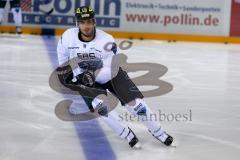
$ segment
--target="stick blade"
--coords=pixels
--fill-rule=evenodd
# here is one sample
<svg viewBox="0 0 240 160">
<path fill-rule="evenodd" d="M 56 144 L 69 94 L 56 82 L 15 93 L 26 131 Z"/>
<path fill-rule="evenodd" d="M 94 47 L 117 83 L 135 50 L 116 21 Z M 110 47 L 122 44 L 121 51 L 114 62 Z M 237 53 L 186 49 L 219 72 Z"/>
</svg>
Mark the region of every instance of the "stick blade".
<svg viewBox="0 0 240 160">
<path fill-rule="evenodd" d="M 46 12 L 46 15 L 50 15 L 54 10 L 53 7 L 50 11 Z"/>
</svg>

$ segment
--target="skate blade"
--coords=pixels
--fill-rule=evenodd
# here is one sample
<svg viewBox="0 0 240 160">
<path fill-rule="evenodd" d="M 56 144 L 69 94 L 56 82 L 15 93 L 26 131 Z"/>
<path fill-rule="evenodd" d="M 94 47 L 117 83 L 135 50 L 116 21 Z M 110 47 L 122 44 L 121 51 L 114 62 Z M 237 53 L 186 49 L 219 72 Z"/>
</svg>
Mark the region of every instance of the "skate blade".
<svg viewBox="0 0 240 160">
<path fill-rule="evenodd" d="M 173 143 L 169 146 L 167 147 L 176 148 L 177 146 L 176 142 L 171 142 Z"/>
<path fill-rule="evenodd" d="M 135 144 L 132 148 L 137 150 L 142 149 L 142 147 L 140 143 L 139 142 Z"/>
</svg>

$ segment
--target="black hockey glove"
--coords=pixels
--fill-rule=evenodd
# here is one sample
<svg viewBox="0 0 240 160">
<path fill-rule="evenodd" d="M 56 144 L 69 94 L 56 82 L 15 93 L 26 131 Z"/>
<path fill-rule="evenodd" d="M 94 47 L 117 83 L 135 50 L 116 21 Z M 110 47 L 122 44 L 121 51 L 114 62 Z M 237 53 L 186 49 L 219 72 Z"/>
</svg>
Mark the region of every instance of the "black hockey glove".
<svg viewBox="0 0 240 160">
<path fill-rule="evenodd" d="M 60 66 L 56 68 L 57 74 L 60 75 L 61 75 L 71 72 L 72 70 L 70 65 L 65 65 L 67 66 Z"/>
<path fill-rule="evenodd" d="M 95 76 L 93 71 L 86 71 L 76 77 L 79 82 L 84 85 L 88 87 L 93 87 L 95 83 Z"/>
<path fill-rule="evenodd" d="M 56 70 L 56 72 L 60 81 L 63 85 L 67 85 L 67 84 L 71 83 L 71 81 L 73 77 L 73 75 L 72 70 L 70 65 L 66 65 L 68 66 L 59 66 Z"/>
</svg>

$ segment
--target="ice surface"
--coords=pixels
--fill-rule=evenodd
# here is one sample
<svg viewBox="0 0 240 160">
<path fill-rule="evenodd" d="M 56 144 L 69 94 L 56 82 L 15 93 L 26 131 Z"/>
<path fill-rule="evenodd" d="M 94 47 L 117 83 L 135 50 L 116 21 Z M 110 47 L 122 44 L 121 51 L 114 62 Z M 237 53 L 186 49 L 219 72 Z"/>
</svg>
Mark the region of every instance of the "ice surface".
<svg viewBox="0 0 240 160">
<path fill-rule="evenodd" d="M 0 121 L 0 160 L 15 160 L 19 159 L 30 160 L 41 160 L 45 159 L 58 160 L 109 159 L 150 160 L 161 159 L 168 160 L 172 159 L 181 160 L 210 160 L 214 159 L 221 160 L 236 160 L 240 155 L 240 59 L 240 45 L 232 45 L 182 42 L 170 43 L 160 41 L 134 40 L 131 49 L 121 51 L 127 55 L 129 63 L 144 62 L 158 63 L 168 67 L 168 72 L 160 78 L 170 83 L 175 87 L 170 93 L 156 97 L 146 98 L 146 102 L 155 113 L 164 113 L 170 117 L 160 122 L 165 129 L 176 139 L 177 148 L 163 146 L 150 135 L 142 124 L 136 121 L 126 122 L 135 132 L 142 144 L 142 150 L 133 150 L 101 121 L 93 121 L 77 123 L 61 121 L 56 116 L 54 112 L 55 106 L 65 96 L 52 90 L 49 86 L 48 79 L 56 64 L 56 43 L 59 37 L 55 38 L 45 38 L 37 36 L 24 36 L 19 37 L 6 35 L 0 35 Z M 177 114 L 189 116 L 187 121 L 171 119 L 171 115 Z M 120 115 L 126 112 L 123 107 L 118 106 L 117 110 Z M 146 90 L 154 88 L 153 86 L 145 86 L 139 88 Z M 94 133 L 99 126 L 104 134 Z M 132 73 L 129 75 L 133 76 L 139 73 Z M 146 74 L 143 70 L 140 74 Z M 104 145 L 109 143 L 108 147 Z"/>
</svg>

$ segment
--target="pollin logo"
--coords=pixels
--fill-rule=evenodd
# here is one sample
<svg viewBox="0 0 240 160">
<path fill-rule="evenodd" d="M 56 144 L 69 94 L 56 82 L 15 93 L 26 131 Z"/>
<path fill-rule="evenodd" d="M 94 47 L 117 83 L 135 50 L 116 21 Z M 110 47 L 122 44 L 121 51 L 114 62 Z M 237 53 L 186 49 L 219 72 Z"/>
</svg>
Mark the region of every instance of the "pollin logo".
<svg viewBox="0 0 240 160">
<path fill-rule="evenodd" d="M 90 6 L 94 9 L 96 17 L 96 22 L 98 27 L 102 27 L 117 28 L 120 26 L 121 4 L 121 0 L 64 0 L 21 0 L 21 6 L 23 13 L 22 15 L 24 24 L 54 25 L 65 26 L 71 26 L 75 25 L 74 10 L 79 7 L 85 5 Z M 9 23 L 13 23 L 13 18 L 12 14 L 9 14 Z"/>
</svg>

